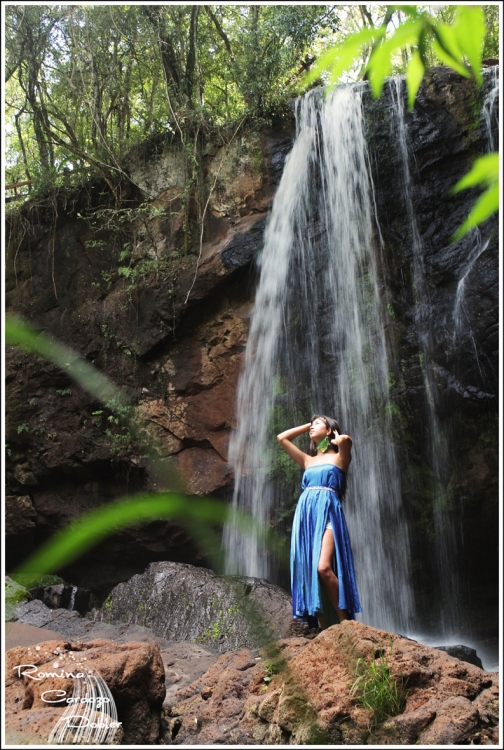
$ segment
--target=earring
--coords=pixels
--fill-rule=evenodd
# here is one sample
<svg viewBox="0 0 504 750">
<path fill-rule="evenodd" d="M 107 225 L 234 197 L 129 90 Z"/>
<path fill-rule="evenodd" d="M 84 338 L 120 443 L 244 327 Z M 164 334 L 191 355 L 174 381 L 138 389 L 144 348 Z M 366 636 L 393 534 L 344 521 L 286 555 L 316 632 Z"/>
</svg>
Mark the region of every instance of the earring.
<svg viewBox="0 0 504 750">
<path fill-rule="evenodd" d="M 326 436 L 317 447 L 318 449 L 322 451 L 322 453 L 325 453 L 329 446 L 329 438 L 330 437 Z"/>
</svg>

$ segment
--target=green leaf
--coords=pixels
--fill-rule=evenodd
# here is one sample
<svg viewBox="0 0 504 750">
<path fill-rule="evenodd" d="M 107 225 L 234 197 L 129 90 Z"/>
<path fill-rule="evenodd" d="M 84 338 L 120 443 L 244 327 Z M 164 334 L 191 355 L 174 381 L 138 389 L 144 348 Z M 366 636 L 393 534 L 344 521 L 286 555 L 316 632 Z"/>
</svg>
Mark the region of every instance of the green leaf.
<svg viewBox="0 0 504 750">
<path fill-rule="evenodd" d="M 448 26 L 442 24 L 435 27 L 434 31 L 435 37 L 432 43 L 432 47 L 439 60 L 463 76 L 468 78 L 472 75 L 463 63 L 463 55 L 458 43 L 454 29 Z"/>
<path fill-rule="evenodd" d="M 481 61 L 486 29 L 484 13 L 481 7 L 466 5 L 458 8 L 456 20 L 454 27 L 455 33 L 460 49 L 464 52 L 468 59 L 474 74 L 479 83 L 482 84 L 483 80 L 481 69 Z"/>
<path fill-rule="evenodd" d="M 425 69 L 420 52 L 417 48 L 413 53 L 408 65 L 406 75 L 406 79 L 408 91 L 408 107 L 410 111 L 413 109 L 417 93 L 423 77 Z"/>
<path fill-rule="evenodd" d="M 275 535 L 248 514 L 235 510 L 230 515 L 228 504 L 212 498 L 204 498 L 173 492 L 145 493 L 121 499 L 86 513 L 58 532 L 38 549 L 33 555 L 18 568 L 17 573 L 39 575 L 52 572 L 65 566 L 110 535 L 130 526 L 155 520 L 177 518 L 188 526 L 204 550 L 221 545 L 220 538 L 214 537 L 212 525 L 230 523 L 242 533 L 256 533 L 263 542 L 273 549 Z"/>
<path fill-rule="evenodd" d="M 424 22 L 420 19 L 408 21 L 400 25 L 395 32 L 384 44 L 389 46 L 394 51 L 409 44 L 417 44 L 420 33 L 424 26 Z"/>
<path fill-rule="evenodd" d="M 499 209 L 499 153 L 492 153 L 476 159 L 470 171 L 460 179 L 450 192 L 456 194 L 462 190 L 477 186 L 488 188 L 479 198 L 465 221 L 452 237 L 452 241 L 456 241 L 462 237 L 471 229 L 477 226 L 488 218 Z"/>
<path fill-rule="evenodd" d="M 451 55 L 456 60 L 462 60 L 463 54 L 459 44 L 455 28 L 446 24 L 436 24 L 436 33 L 439 41 L 442 45 L 447 53 Z"/>
<path fill-rule="evenodd" d="M 335 47 L 326 52 L 316 63 L 307 74 L 303 80 L 304 85 L 307 86 L 317 79 L 323 71 L 329 70 L 331 83 L 336 83 L 343 71 L 352 65 L 360 50 L 365 44 L 372 43 L 384 34 L 384 30 L 380 29 L 365 29 L 348 37 L 343 44 Z"/>
<path fill-rule="evenodd" d="M 400 26 L 391 38 L 385 41 L 373 51 L 367 66 L 370 76 L 370 82 L 372 94 L 376 98 L 380 97 L 385 79 L 390 73 L 393 53 L 399 48 L 409 45 L 417 45 L 418 43 L 420 34 L 423 28 L 423 22 L 420 20 L 406 22 Z"/>
<path fill-rule="evenodd" d="M 379 98 L 381 94 L 385 78 L 389 75 L 391 66 L 391 50 L 384 43 L 374 50 L 367 65 L 367 69 L 369 76 L 371 91 L 374 98 Z"/>
<path fill-rule="evenodd" d="M 479 198 L 465 221 L 452 237 L 452 241 L 459 240 L 469 231 L 483 222 L 499 210 L 499 185 L 497 181 L 496 183 L 483 193 Z"/>
<path fill-rule="evenodd" d="M 453 195 L 465 189 L 479 185 L 486 187 L 492 184 L 498 180 L 499 172 L 499 153 L 491 153 L 475 160 L 470 171 L 462 177 L 450 191 Z"/>
</svg>

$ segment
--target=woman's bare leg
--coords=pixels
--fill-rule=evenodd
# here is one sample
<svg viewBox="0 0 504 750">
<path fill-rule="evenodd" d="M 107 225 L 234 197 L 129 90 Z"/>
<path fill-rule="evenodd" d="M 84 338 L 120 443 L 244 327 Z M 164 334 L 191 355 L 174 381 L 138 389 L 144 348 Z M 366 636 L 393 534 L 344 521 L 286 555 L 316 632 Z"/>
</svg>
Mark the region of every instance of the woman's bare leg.
<svg viewBox="0 0 504 750">
<path fill-rule="evenodd" d="M 321 582 L 325 589 L 332 604 L 336 610 L 340 621 L 344 620 L 349 618 L 347 610 L 343 610 L 338 608 L 339 598 L 339 581 L 333 571 L 332 564 L 335 552 L 334 538 L 332 529 L 327 529 L 324 533 L 318 567 L 318 572 Z M 325 618 L 319 618 L 320 625 L 324 629 L 328 626 L 325 621 Z"/>
</svg>

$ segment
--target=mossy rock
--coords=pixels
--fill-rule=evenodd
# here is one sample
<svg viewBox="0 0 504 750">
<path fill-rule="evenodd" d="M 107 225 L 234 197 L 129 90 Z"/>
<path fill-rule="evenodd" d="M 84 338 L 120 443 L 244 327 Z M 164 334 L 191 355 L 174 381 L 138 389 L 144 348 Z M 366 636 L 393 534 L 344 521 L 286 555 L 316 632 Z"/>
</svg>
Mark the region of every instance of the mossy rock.
<svg viewBox="0 0 504 750">
<path fill-rule="evenodd" d="M 5 592 L 5 617 L 6 621 L 12 621 L 16 619 L 15 612 L 17 606 L 22 602 L 31 600 L 32 597 L 28 590 L 8 576 L 5 576 L 4 590 Z"/>
</svg>

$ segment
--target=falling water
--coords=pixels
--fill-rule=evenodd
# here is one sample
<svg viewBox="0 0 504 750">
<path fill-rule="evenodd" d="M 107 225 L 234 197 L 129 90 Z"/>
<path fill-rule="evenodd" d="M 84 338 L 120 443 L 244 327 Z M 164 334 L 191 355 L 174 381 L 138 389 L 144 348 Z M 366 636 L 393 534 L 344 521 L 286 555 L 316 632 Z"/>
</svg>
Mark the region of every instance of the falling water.
<svg viewBox="0 0 504 750">
<path fill-rule="evenodd" d="M 416 219 L 413 203 L 411 172 L 410 174 L 408 136 L 404 113 L 405 90 L 403 78 L 397 77 L 389 81 L 391 96 L 395 117 L 394 127 L 401 163 L 403 190 L 411 233 L 412 264 L 415 305 L 414 310 L 420 363 L 424 388 L 424 412 L 428 421 L 428 453 L 427 458 L 429 466 L 434 528 L 434 548 L 433 553 L 437 566 L 437 577 L 440 595 L 435 605 L 437 617 L 436 629 L 439 635 L 449 637 L 456 631 L 460 621 L 459 603 L 460 599 L 460 586 L 457 564 L 457 547 L 454 526 L 451 516 L 450 470 L 449 441 L 443 431 L 437 413 L 438 391 L 434 378 L 433 348 L 430 292 L 424 265 L 424 250 Z"/>
<path fill-rule="evenodd" d="M 490 236 L 483 240 L 480 229 L 476 228 L 472 233 L 474 239 L 474 243 L 469 253 L 467 260 L 462 269 L 460 277 L 457 286 L 455 297 L 454 311 L 453 315 L 454 321 L 454 338 L 455 338 L 466 316 L 464 316 L 464 302 L 466 281 L 468 276 L 479 258 L 486 250 L 490 242 Z"/>
<path fill-rule="evenodd" d="M 72 586 L 71 596 L 68 608 L 69 611 L 73 611 L 74 609 L 76 593 L 77 593 L 78 587 L 74 586 Z"/>
<path fill-rule="evenodd" d="M 312 92 L 297 102 L 297 135 L 274 200 L 260 263 L 261 273 L 238 395 L 238 428 L 232 440 L 230 452 L 236 478 L 233 506 L 246 509 L 265 524 L 292 513 L 302 474 L 276 445 L 275 433 L 309 421 L 313 412 L 336 416 L 343 431 L 351 435 L 355 449 L 344 506 L 353 546 L 364 621 L 391 630 L 407 630 L 414 612 L 409 584 L 409 538 L 401 506 L 398 471 L 394 454 L 388 393 L 389 373 L 380 299 L 372 204 L 372 196 L 362 118 L 360 86 L 339 88 L 323 104 L 319 93 Z M 228 528 L 225 532 L 229 571 L 278 580 L 275 558 L 267 554 L 253 535 L 242 537 Z M 297 443 L 306 451 L 309 445 L 301 437 Z"/>
<path fill-rule="evenodd" d="M 484 71 L 484 78 L 490 78 L 490 81 L 485 81 L 486 85 L 490 84 L 488 93 L 485 98 L 483 105 L 482 112 L 486 127 L 487 135 L 487 152 L 495 151 L 498 128 L 498 107 L 499 89 L 499 80 L 498 76 L 499 70 L 499 66 L 494 66 Z"/>
<path fill-rule="evenodd" d="M 465 305 L 466 282 L 479 257 L 486 251 L 490 243 L 492 228 L 487 233 L 487 237 L 482 237 L 482 228 L 478 227 L 471 231 L 472 246 L 468 254 L 467 259 L 462 268 L 457 286 L 453 313 L 454 325 L 453 339 L 455 344 L 458 335 L 463 325 L 467 325 L 469 321 Z M 494 66 L 484 71 L 485 87 L 488 91 L 484 99 L 481 114 L 485 126 L 486 136 L 486 150 L 489 154 L 494 151 L 496 143 L 496 136 L 498 129 L 498 107 L 499 89 L 498 66 Z M 480 365 L 476 343 L 471 334 L 474 355 L 483 381 L 485 378 Z"/>
</svg>

